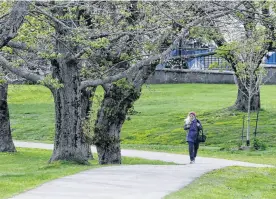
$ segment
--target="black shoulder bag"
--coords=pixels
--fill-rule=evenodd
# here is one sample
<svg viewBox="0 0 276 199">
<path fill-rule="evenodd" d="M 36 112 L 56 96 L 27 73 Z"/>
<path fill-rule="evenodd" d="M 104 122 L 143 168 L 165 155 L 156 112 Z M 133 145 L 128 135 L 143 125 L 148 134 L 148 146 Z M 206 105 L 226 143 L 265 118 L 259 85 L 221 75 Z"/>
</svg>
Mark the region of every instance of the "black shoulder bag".
<svg viewBox="0 0 276 199">
<path fill-rule="evenodd" d="M 206 136 L 205 134 L 204 136 L 203 127 L 202 130 L 201 129 L 198 133 L 198 139 L 197 137 L 198 142 L 205 142 L 207 137 Z"/>
</svg>

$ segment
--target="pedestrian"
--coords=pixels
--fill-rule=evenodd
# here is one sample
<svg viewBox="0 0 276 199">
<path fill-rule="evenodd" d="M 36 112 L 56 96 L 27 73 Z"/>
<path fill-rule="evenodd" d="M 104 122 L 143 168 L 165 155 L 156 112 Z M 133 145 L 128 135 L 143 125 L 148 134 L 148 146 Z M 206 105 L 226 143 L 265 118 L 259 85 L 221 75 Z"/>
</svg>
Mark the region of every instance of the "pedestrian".
<svg viewBox="0 0 276 199">
<path fill-rule="evenodd" d="M 199 131 L 202 130 L 202 126 L 200 121 L 196 118 L 196 113 L 194 112 L 190 112 L 185 120 L 184 129 L 185 130 L 187 130 L 187 134 L 186 141 L 188 142 L 189 148 L 190 163 L 193 164 L 195 163 L 195 159 L 197 155 L 197 153 L 199 146 L 199 141 L 197 140 Z"/>
</svg>

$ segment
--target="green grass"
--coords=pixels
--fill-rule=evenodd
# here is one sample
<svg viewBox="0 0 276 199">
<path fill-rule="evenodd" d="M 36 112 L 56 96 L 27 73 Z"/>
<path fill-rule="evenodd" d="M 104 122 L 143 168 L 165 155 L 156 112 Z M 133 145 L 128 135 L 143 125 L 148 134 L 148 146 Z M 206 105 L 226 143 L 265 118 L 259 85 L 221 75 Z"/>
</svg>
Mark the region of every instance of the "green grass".
<svg viewBox="0 0 276 199">
<path fill-rule="evenodd" d="M 129 116 L 131 119 L 126 121 L 123 126 L 122 133 L 122 144 L 180 145 L 185 143 L 185 133 L 182 128 L 183 120 L 186 116 L 188 112 L 192 110 L 197 112 L 199 119 L 201 120 L 208 135 L 208 140 L 206 144 L 210 146 L 236 145 L 240 140 L 242 125 L 242 118 L 245 113 L 228 111 L 226 108 L 233 105 L 236 97 L 237 89 L 235 85 L 178 84 L 168 84 L 164 85 L 154 85 L 144 86 L 141 98 L 135 103 L 134 107 L 138 114 Z M 52 141 L 54 137 L 54 110 L 53 99 L 49 90 L 41 86 L 33 86 L 18 85 L 9 87 L 9 102 L 13 135 L 15 139 L 21 140 L 44 141 Z M 270 146 L 275 146 L 276 139 L 273 139 L 276 132 L 276 99 L 270 95 L 276 92 L 276 86 L 264 86 L 261 91 L 262 110 L 260 114 L 260 120 L 258 130 L 258 137 Z M 98 94 L 102 93 L 102 89 L 98 89 Z M 254 121 L 252 121 L 252 132 L 254 127 Z M 255 117 L 255 112 L 252 117 Z"/>
<path fill-rule="evenodd" d="M 11 126 L 12 132 L 14 138 L 19 140 L 42 141 L 53 141 L 54 137 L 54 109 L 53 98 L 50 92 L 50 90 L 42 86 L 30 85 L 15 85 L 9 86 L 8 98 L 9 104 L 11 122 Z"/>
<path fill-rule="evenodd" d="M 139 112 L 137 115 L 130 115 L 130 120 L 126 120 L 122 129 L 121 135 L 123 147 L 179 153 L 186 153 L 186 133 L 183 129 L 183 120 L 189 111 L 194 110 L 202 122 L 204 129 L 207 134 L 207 142 L 200 149 L 200 155 L 207 156 L 241 160 L 251 162 L 276 164 L 274 158 L 276 151 L 276 141 L 275 136 L 276 130 L 276 97 L 273 97 L 273 93 L 276 93 L 276 86 L 271 85 L 263 86 L 261 90 L 261 103 L 262 109 L 260 113 L 258 128 L 258 139 L 269 147 L 267 151 L 250 152 L 231 150 L 240 144 L 241 140 L 242 118 L 245 113 L 234 111 L 230 111 L 226 108 L 234 104 L 236 98 L 237 90 L 236 85 L 176 84 L 167 84 L 165 85 L 148 85 L 143 87 L 143 92 L 141 97 L 134 105 L 135 110 Z M 21 140 L 52 142 L 54 137 L 54 109 L 53 100 L 49 90 L 41 86 L 10 86 L 9 93 L 9 100 L 12 132 L 14 139 Z M 93 108 L 95 116 L 100 97 L 97 97 Z M 102 89 L 97 89 L 97 95 L 102 95 Z M 251 123 L 253 133 L 254 127 L 254 120 Z M 256 117 L 256 113 L 252 113 L 252 118 Z"/>
<path fill-rule="evenodd" d="M 235 85 L 215 85 L 193 84 L 179 84 L 175 85 L 150 85 L 150 88 L 144 88 L 142 96 L 134 105 L 136 111 L 141 113 L 133 116 L 130 121 L 125 122 L 122 131 L 123 144 L 136 144 L 175 145 L 185 143 L 185 133 L 183 130 L 183 120 L 192 109 L 198 114 L 198 118 L 202 121 L 205 131 L 208 135 L 208 140 L 207 145 L 212 146 L 224 145 L 226 143 L 236 145 L 240 140 L 242 125 L 242 118 L 245 113 L 228 111 L 226 108 L 234 104 L 236 97 L 237 89 Z M 271 93 L 276 93 L 276 86 L 264 86 L 261 91 L 261 100 L 263 109 L 260 114 L 259 130 L 258 135 L 261 140 L 265 140 L 271 146 L 275 146 L 276 139 L 272 139 L 276 131 L 276 98 L 271 97 Z M 252 117 L 256 117 L 255 112 Z M 252 124 L 252 131 L 254 126 Z"/>
<path fill-rule="evenodd" d="M 172 145 L 185 143 L 185 134 L 182 127 L 183 123 L 183 119 L 187 116 L 187 113 L 193 110 L 199 114 L 199 115 L 206 111 L 210 112 L 211 111 L 230 106 L 232 102 L 230 96 L 234 97 L 235 89 L 234 85 L 212 85 L 190 84 L 179 84 L 175 85 L 150 85 L 149 88 L 144 88 L 142 96 L 134 106 L 136 111 L 141 113 L 131 117 L 132 119 L 124 124 L 122 131 L 123 143 L 128 144 L 161 144 Z M 227 93 L 222 91 L 227 90 Z"/>
<path fill-rule="evenodd" d="M 96 168 L 100 167 L 96 160 L 90 161 L 91 165 L 90 166 L 74 164 L 69 162 L 61 161 L 50 164 L 47 163 L 51 155 L 51 150 L 32 149 L 22 148 L 17 148 L 18 152 L 16 153 L 0 153 L 0 199 L 6 198 L 37 186 L 45 182 L 61 177 L 73 174 L 84 170 Z M 155 161 L 138 158 L 122 157 L 122 163 L 127 165 L 142 164 L 160 165 L 169 164 L 174 164 L 160 161 Z"/>
<path fill-rule="evenodd" d="M 210 172 L 204 175 L 186 187 L 180 190 L 165 197 L 167 199 L 185 199 L 183 198 L 196 199 L 208 198 L 217 199 L 243 199 L 247 198 L 254 199 L 274 199 L 276 194 L 276 168 L 258 168 L 236 167 L 230 167 Z"/>
</svg>

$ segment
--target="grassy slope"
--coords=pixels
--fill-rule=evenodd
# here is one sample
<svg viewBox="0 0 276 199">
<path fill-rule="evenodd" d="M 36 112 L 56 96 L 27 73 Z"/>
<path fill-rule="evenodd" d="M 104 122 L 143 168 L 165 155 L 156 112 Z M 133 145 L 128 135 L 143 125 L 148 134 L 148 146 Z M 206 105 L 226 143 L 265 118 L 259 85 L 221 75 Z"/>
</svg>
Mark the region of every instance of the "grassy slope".
<svg viewBox="0 0 276 199">
<path fill-rule="evenodd" d="M 67 162 L 56 162 L 52 164 L 46 164 L 51 154 L 51 150 L 30 149 L 22 148 L 18 148 L 18 153 L 0 153 L 0 199 L 9 197 L 16 194 L 24 191 L 39 185 L 45 182 L 64 176 L 69 175 L 85 170 L 100 167 L 95 160 L 91 161 L 91 166 L 79 165 Z M 160 161 L 154 161 L 136 158 L 123 157 L 122 162 L 129 165 L 136 164 L 154 164 L 158 165 L 167 164 L 173 164 Z"/>
<path fill-rule="evenodd" d="M 208 135 L 208 140 L 206 145 L 211 146 L 237 145 L 240 140 L 242 124 L 242 117 L 245 113 L 227 111 L 225 108 L 230 106 L 235 102 L 236 92 L 236 85 L 216 85 L 194 84 L 180 84 L 172 85 L 169 84 L 165 85 L 151 85 L 144 87 L 142 96 L 135 104 L 135 110 L 141 113 L 130 116 L 131 120 L 125 122 L 122 131 L 122 140 L 123 144 L 135 144 L 176 145 L 185 143 L 185 133 L 182 128 L 183 120 L 187 113 L 192 110 L 197 112 L 201 120 Z M 9 90 L 9 101 L 13 134 L 15 139 L 26 140 L 52 141 L 54 136 L 54 109 L 53 100 L 48 89 L 41 86 L 11 86 Z M 264 86 L 261 91 L 262 110 L 260 114 L 259 132 L 258 137 L 262 140 L 266 142 L 271 146 L 275 146 L 276 139 L 274 139 L 276 123 L 276 99 L 270 95 L 276 91 L 276 86 Z M 257 116 L 254 112 L 253 117 Z"/>
<path fill-rule="evenodd" d="M 147 150 L 164 151 L 176 153 L 183 153 L 187 154 L 187 146 L 181 144 L 185 143 L 185 133 L 182 129 L 183 118 L 186 117 L 186 113 L 193 110 L 197 112 L 207 132 L 208 139 L 206 144 L 201 145 L 199 155 L 204 156 L 224 158 L 260 163 L 272 164 L 276 165 L 276 149 L 270 147 L 267 151 L 254 152 L 228 151 L 219 151 L 223 148 L 230 148 L 237 145 L 240 141 L 242 117 L 245 113 L 227 111 L 225 108 L 233 104 L 236 96 L 236 89 L 235 85 L 216 85 L 194 84 L 182 84 L 168 85 L 151 85 L 144 87 L 142 96 L 135 104 L 135 110 L 141 113 L 130 116 L 131 120 L 125 122 L 122 132 L 123 147 Z M 41 86 L 20 86 L 11 86 L 9 90 L 9 101 L 13 134 L 14 138 L 20 140 L 43 141 L 52 141 L 54 136 L 54 109 L 53 100 L 49 90 Z M 262 108 L 258 131 L 258 137 L 264 142 L 271 146 L 275 146 L 276 139 L 274 139 L 276 119 L 276 99 L 270 95 L 276 91 L 276 86 L 264 86 L 261 91 Z M 94 109 L 100 104 L 99 97 L 95 101 Z M 102 92 L 101 88 L 97 90 L 99 96 Z M 253 116 L 257 116 L 254 112 Z"/>
<path fill-rule="evenodd" d="M 234 95 L 235 89 L 232 85 L 217 85 L 182 84 L 178 85 L 152 85 L 148 88 L 144 88 L 142 97 L 135 105 L 135 109 L 141 113 L 132 117 L 132 120 L 125 123 L 122 131 L 123 143 L 128 144 L 164 144 L 171 145 L 185 143 L 185 134 L 182 127 L 184 117 L 186 117 L 188 112 L 192 110 L 196 112 L 200 115 L 204 112 L 225 107 L 230 106 L 233 100 L 229 96 Z M 227 92 L 222 92 L 223 90 L 227 90 Z M 131 127 L 135 125 L 135 129 Z"/>
<path fill-rule="evenodd" d="M 182 128 L 183 120 L 187 113 L 192 110 L 198 113 L 199 117 L 203 124 L 205 130 L 208 134 L 208 140 L 207 145 L 216 146 L 227 143 L 236 145 L 241 135 L 242 119 L 243 113 L 235 112 L 230 112 L 224 109 L 234 104 L 237 90 L 235 85 L 223 85 L 182 84 L 178 85 L 151 85 L 149 89 L 144 89 L 142 97 L 135 105 L 135 109 L 141 113 L 132 117 L 132 120 L 126 122 L 123 127 L 122 134 L 124 144 L 155 144 L 172 145 L 185 143 L 185 133 Z M 262 108 L 264 109 L 260 114 L 259 135 L 263 140 L 267 140 L 270 145 L 275 145 L 276 139 L 270 139 L 274 136 L 276 124 L 276 98 L 271 98 L 271 94 L 276 92 L 276 86 L 264 86 L 261 92 Z"/>
</svg>

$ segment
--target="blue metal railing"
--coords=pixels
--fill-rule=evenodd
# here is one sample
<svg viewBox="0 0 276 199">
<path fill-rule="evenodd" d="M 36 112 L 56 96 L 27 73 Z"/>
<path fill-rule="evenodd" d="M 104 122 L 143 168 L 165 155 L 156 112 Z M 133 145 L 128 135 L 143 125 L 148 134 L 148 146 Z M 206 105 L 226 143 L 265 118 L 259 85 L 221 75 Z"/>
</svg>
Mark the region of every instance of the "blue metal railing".
<svg viewBox="0 0 276 199">
<path fill-rule="evenodd" d="M 266 59 L 265 64 L 276 65 L 276 53 L 274 52 L 270 52 L 270 56 Z"/>
<path fill-rule="evenodd" d="M 180 68 L 195 69 L 202 70 L 206 70 L 210 69 L 210 65 L 216 63 L 217 67 L 214 67 L 210 70 L 232 70 L 232 69 L 227 63 L 224 59 L 216 57 L 217 56 L 211 55 L 207 55 L 209 54 L 207 53 L 214 52 L 214 48 L 191 49 L 186 48 L 188 49 L 176 49 L 172 51 L 171 52 L 166 62 L 158 65 L 157 67 L 158 69 L 167 68 L 171 68 L 170 65 L 172 60 L 177 61 L 178 59 L 178 63 L 174 62 L 174 66 L 177 65 L 179 66 L 176 68 Z M 265 64 L 274 65 L 276 66 L 276 52 L 271 52 L 269 56 L 267 58 L 265 62 Z M 196 55 L 196 57 L 192 58 L 187 58 L 187 55 Z"/>
</svg>

